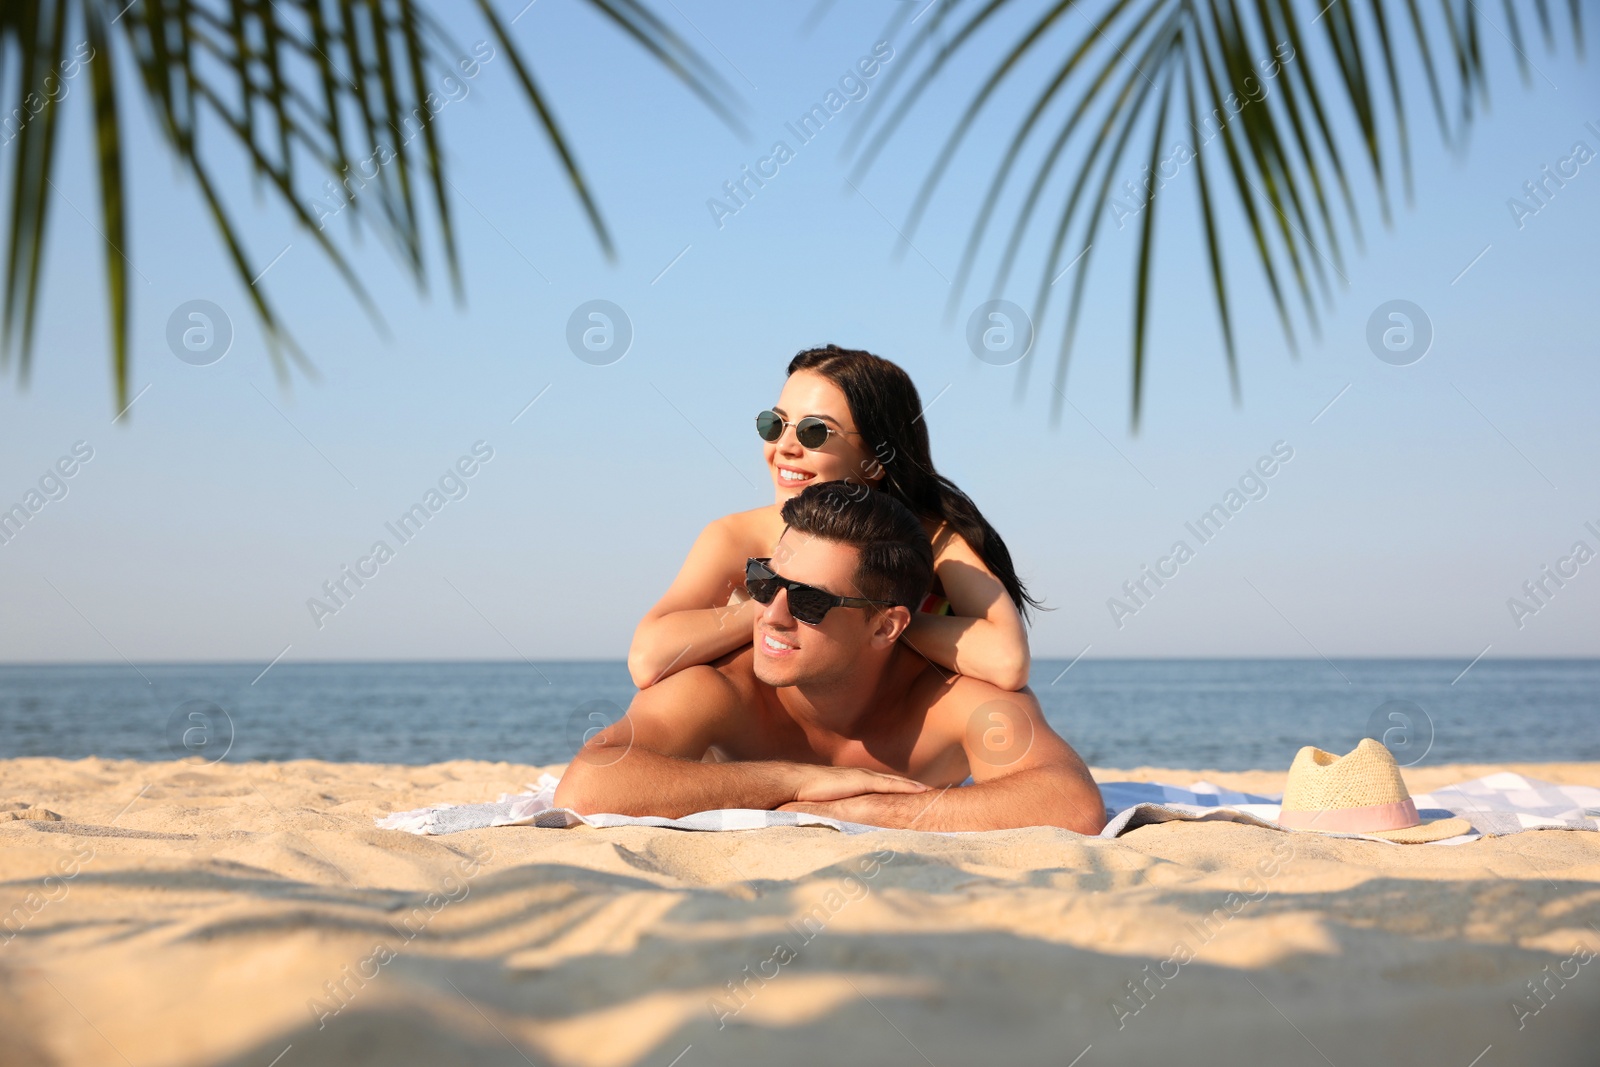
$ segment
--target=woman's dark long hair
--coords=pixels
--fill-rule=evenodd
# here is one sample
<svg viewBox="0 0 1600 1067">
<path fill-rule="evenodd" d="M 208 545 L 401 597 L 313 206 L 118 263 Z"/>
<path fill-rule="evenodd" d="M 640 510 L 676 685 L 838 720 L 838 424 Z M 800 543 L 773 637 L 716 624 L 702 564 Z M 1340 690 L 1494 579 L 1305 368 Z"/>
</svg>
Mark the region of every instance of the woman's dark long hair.
<svg viewBox="0 0 1600 1067">
<path fill-rule="evenodd" d="M 1004 587 L 1024 619 L 1041 603 L 1030 595 L 1018 577 L 1007 545 L 968 496 L 934 468 L 921 400 L 908 374 L 895 363 L 865 351 L 844 349 L 832 344 L 799 352 L 788 365 L 788 376 L 803 369 L 825 376 L 844 393 L 864 447 L 877 458 L 876 468 L 870 462 L 861 480 L 881 469 L 884 475 L 877 487 L 894 495 L 920 517 L 945 522 L 969 544 Z"/>
</svg>

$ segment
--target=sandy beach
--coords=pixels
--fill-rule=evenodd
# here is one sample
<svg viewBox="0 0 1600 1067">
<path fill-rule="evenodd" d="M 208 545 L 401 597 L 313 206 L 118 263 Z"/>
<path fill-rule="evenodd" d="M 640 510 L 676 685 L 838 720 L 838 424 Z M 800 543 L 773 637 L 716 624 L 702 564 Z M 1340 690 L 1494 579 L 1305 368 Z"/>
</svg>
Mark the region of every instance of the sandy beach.
<svg viewBox="0 0 1600 1067">
<path fill-rule="evenodd" d="M 428 838 L 374 828 L 373 817 L 437 802 L 475 802 L 520 789 L 546 767 L 462 761 L 419 767 L 310 761 L 226 765 L 22 758 L 0 761 L 0 1062 L 11 1065 L 555 1064 L 574 1067 L 724 1063 L 1018 1064 L 1197 1063 L 1506 1065 L 1594 1064 L 1600 1038 L 1600 834 L 1541 830 L 1449 848 L 1332 840 L 1230 824 L 1152 825 L 1113 842 L 1040 828 L 945 837 L 893 831 L 849 837 L 818 828 L 703 834 L 641 828 L 558 831 L 509 827 Z M 1600 763 L 1435 766 L 1406 772 L 1414 793 L 1506 768 L 1553 782 L 1600 785 Z M 1095 769 L 1097 780 L 1198 780 L 1255 791 L 1281 790 L 1283 773 Z"/>
</svg>

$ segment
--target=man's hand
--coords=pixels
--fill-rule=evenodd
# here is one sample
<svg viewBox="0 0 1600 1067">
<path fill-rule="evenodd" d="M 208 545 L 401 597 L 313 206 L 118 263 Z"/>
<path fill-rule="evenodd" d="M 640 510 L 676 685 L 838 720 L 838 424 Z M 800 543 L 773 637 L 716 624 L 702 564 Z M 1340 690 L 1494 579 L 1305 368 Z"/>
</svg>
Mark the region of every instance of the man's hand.
<svg viewBox="0 0 1600 1067">
<path fill-rule="evenodd" d="M 794 801 L 804 803 L 826 803 L 865 794 L 918 793 L 926 791 L 928 787 L 921 783 L 901 776 L 859 768 L 832 767 L 819 765 L 796 765 L 798 781 L 795 788 Z"/>
</svg>

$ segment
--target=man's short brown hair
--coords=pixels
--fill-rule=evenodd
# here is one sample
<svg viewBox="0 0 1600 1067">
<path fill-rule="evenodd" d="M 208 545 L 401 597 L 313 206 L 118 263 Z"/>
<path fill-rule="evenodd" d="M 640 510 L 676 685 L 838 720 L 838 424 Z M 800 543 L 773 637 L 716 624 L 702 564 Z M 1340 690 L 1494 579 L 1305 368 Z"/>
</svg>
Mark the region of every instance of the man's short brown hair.
<svg viewBox="0 0 1600 1067">
<path fill-rule="evenodd" d="M 855 590 L 835 592 L 890 602 L 916 611 L 933 583 L 933 557 L 928 535 L 915 515 L 895 497 L 860 484 L 832 481 L 811 485 L 784 504 L 781 514 L 790 531 L 857 548 L 860 554 Z"/>
</svg>

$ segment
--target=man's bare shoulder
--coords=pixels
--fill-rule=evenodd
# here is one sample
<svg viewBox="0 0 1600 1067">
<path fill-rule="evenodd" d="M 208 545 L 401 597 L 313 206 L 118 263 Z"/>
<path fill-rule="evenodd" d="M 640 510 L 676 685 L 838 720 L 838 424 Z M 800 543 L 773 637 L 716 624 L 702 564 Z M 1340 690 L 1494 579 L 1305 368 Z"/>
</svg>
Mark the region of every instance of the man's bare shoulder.
<svg viewBox="0 0 1600 1067">
<path fill-rule="evenodd" d="M 628 743 L 665 755 L 688 759 L 700 759 L 711 747 L 724 745 L 739 729 L 744 698 L 741 689 L 720 670 L 710 665 L 696 665 L 684 669 L 637 693 L 629 707 L 625 725 L 618 724 L 619 736 Z"/>
<path fill-rule="evenodd" d="M 919 656 L 908 654 L 900 661 L 903 666 L 908 705 L 920 710 L 958 706 L 975 705 L 988 700 L 1020 695 L 1032 699 L 1031 690 L 1024 690 L 1019 693 L 1007 691 L 975 678 L 953 673 Z"/>
<path fill-rule="evenodd" d="M 739 705 L 747 707 L 763 702 L 762 684 L 756 678 L 754 672 L 754 651 L 752 645 L 746 645 L 713 661 L 707 668 L 718 675 L 725 692 Z"/>
<path fill-rule="evenodd" d="M 1026 687 L 1016 691 L 1006 690 L 985 681 L 967 676 L 958 675 L 951 679 L 943 699 L 948 702 L 964 706 L 974 706 L 994 700 L 1011 699 L 1032 705 L 1037 705 L 1037 699 L 1031 688 Z"/>
<path fill-rule="evenodd" d="M 959 737 L 969 728 L 975 717 L 981 717 L 985 708 L 1010 719 L 1020 715 L 1031 718 L 1040 706 L 1031 689 L 1008 691 L 981 680 L 962 675 L 953 675 L 929 664 L 916 678 L 908 693 L 908 707 L 924 713 L 924 730 Z M 1008 710 L 1015 705 L 1016 711 Z"/>
<path fill-rule="evenodd" d="M 669 710 L 675 716 L 699 716 L 714 717 L 717 713 L 734 708 L 743 697 L 743 689 L 722 665 L 723 659 L 713 664 L 694 665 L 677 672 L 636 695 L 634 707 L 642 706 L 648 711 Z"/>
</svg>

